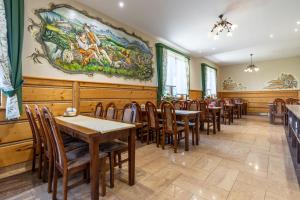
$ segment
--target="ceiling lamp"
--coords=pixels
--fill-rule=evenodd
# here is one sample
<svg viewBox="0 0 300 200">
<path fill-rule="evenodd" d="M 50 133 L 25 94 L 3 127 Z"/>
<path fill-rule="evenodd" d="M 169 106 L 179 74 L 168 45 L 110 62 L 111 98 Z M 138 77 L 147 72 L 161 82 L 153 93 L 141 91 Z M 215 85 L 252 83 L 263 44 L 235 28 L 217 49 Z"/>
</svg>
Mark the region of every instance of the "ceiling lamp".
<svg viewBox="0 0 300 200">
<path fill-rule="evenodd" d="M 228 20 L 223 18 L 224 16 L 222 13 L 219 17 L 219 22 L 218 20 L 216 24 L 214 24 L 214 26 L 211 31 L 212 34 L 214 34 L 214 39 L 219 39 L 220 35 L 223 31 L 225 31 L 227 32 L 227 36 L 230 37 L 232 36 L 232 32 L 237 28 L 237 25 L 233 25 L 233 24 L 227 21 Z"/>
<path fill-rule="evenodd" d="M 251 64 L 247 66 L 245 70 L 243 71 L 248 72 L 255 72 L 259 71 L 259 67 L 258 67 L 253 64 L 253 59 L 252 61 L 253 54 L 250 54 L 251 58 Z"/>
</svg>

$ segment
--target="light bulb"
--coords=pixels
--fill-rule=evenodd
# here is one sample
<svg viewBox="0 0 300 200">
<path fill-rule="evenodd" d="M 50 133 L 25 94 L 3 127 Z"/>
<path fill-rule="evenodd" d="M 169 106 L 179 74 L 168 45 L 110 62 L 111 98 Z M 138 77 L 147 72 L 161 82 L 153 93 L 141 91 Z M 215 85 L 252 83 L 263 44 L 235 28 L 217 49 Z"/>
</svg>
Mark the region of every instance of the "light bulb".
<svg viewBox="0 0 300 200">
<path fill-rule="evenodd" d="M 254 72 L 258 72 L 259 70 L 259 68 L 257 67 L 253 69 L 256 71 Z"/>
</svg>

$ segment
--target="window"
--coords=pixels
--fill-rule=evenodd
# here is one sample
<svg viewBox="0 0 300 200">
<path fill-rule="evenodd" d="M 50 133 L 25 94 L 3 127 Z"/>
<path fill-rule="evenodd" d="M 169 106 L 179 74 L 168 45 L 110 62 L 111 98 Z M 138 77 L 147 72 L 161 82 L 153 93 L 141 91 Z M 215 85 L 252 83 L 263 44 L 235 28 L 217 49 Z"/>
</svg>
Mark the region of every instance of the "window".
<svg viewBox="0 0 300 200">
<path fill-rule="evenodd" d="M 209 66 L 203 63 L 202 66 L 202 78 L 203 92 L 203 96 L 206 97 L 216 97 L 217 95 L 217 71 L 216 69 Z"/>
<path fill-rule="evenodd" d="M 174 96 L 179 95 L 188 95 L 188 74 L 189 68 L 188 59 L 183 56 L 179 54 L 177 54 L 170 50 L 166 50 L 166 57 L 167 55 L 166 64 L 166 72 L 165 95 L 170 95 Z"/>
</svg>

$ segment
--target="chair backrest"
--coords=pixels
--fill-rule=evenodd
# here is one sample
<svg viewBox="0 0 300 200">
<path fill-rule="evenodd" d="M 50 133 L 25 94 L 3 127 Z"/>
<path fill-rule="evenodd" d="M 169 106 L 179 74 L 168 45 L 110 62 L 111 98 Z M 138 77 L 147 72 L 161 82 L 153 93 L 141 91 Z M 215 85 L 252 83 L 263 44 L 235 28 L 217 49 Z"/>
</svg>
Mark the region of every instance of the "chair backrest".
<svg viewBox="0 0 300 200">
<path fill-rule="evenodd" d="M 133 123 L 135 122 L 134 115 L 136 112 L 136 107 L 134 107 L 134 104 L 130 103 L 129 103 L 125 105 L 123 109 L 122 120 L 122 122 L 129 123 Z"/>
<path fill-rule="evenodd" d="M 172 102 L 175 110 L 179 110 L 183 109 L 184 106 L 182 101 L 174 101 Z"/>
<path fill-rule="evenodd" d="M 199 101 L 195 100 L 191 101 L 190 101 L 187 106 L 187 110 L 194 111 L 200 111 L 200 108 Z"/>
<path fill-rule="evenodd" d="M 116 120 L 117 118 L 117 109 L 116 105 L 112 102 L 110 103 L 106 106 L 105 113 L 105 119 L 110 120 Z"/>
<path fill-rule="evenodd" d="M 200 101 L 199 104 L 200 111 L 202 111 L 200 115 L 201 119 L 207 118 L 205 117 L 209 114 L 208 105 L 207 101 L 203 100 L 204 101 Z"/>
<path fill-rule="evenodd" d="M 287 100 L 285 101 L 287 105 L 298 105 L 299 104 L 299 100 L 297 99 L 291 98 L 287 98 L 289 99 L 285 99 Z"/>
<path fill-rule="evenodd" d="M 27 105 L 25 105 L 25 110 L 29 123 L 33 137 L 33 140 L 34 144 L 41 145 L 42 145 L 42 141 L 43 141 L 42 137 L 39 132 L 38 125 L 37 127 L 36 121 L 30 107 Z"/>
<path fill-rule="evenodd" d="M 135 122 L 143 122 L 143 118 L 142 111 L 141 107 L 139 103 L 135 101 L 132 101 L 133 107 L 136 107 L 136 111 L 134 116 Z"/>
<path fill-rule="evenodd" d="M 227 105 L 229 104 L 233 104 L 232 99 L 230 99 L 227 98 L 225 99 L 224 100 Z"/>
<path fill-rule="evenodd" d="M 102 117 L 103 115 L 103 104 L 100 102 L 96 105 L 95 110 L 94 116 L 98 118 Z"/>
<path fill-rule="evenodd" d="M 276 114 L 283 114 L 285 111 L 285 101 L 283 99 L 277 98 L 276 98 L 273 103 L 275 107 L 275 110 L 274 110 Z"/>
<path fill-rule="evenodd" d="M 147 114 L 148 124 L 148 126 L 151 128 L 155 128 L 155 129 L 159 127 L 159 122 L 158 118 L 157 109 L 154 103 L 153 103 L 149 101 L 147 103 L 146 101 L 145 108 Z"/>
<path fill-rule="evenodd" d="M 36 104 L 34 108 L 36 116 L 36 117 L 38 121 L 40 129 L 39 128 L 41 135 L 43 135 L 45 141 L 44 142 L 46 152 L 48 152 L 49 157 L 52 156 L 52 148 L 53 144 L 51 143 L 50 136 L 45 124 L 45 120 L 41 112 L 40 108 L 39 108 Z"/>
<path fill-rule="evenodd" d="M 173 133 L 177 132 L 177 123 L 176 118 L 175 109 L 172 103 L 168 102 L 165 102 L 162 107 L 162 111 L 163 121 L 164 130 L 169 133 Z"/>
<path fill-rule="evenodd" d="M 217 106 L 221 107 L 221 114 L 223 114 L 225 109 L 226 109 L 226 103 L 224 99 L 219 99 L 217 105 Z"/>
<path fill-rule="evenodd" d="M 62 169 L 66 168 L 67 166 L 67 159 L 64 147 L 62 138 L 57 127 L 55 120 L 52 114 L 47 107 L 43 107 L 42 110 L 42 114 L 45 120 L 45 124 L 50 136 L 51 141 L 52 141 L 54 153 L 54 159 L 56 166 L 58 166 Z"/>
</svg>

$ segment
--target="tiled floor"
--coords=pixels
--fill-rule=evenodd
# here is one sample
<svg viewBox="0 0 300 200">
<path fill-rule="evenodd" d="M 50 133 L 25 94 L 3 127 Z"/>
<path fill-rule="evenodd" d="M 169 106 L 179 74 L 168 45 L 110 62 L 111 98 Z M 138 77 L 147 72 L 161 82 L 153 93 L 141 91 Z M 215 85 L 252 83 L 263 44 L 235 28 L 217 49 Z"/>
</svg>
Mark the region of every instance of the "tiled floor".
<svg viewBox="0 0 300 200">
<path fill-rule="evenodd" d="M 135 199 L 139 200 L 144 199 L 154 200 L 165 199 L 191 200 L 210 199 L 214 200 L 221 199 L 238 200 L 236 199 L 246 200 L 250 199 L 257 200 L 263 199 L 268 200 L 275 200 L 288 199 L 295 200 L 300 199 L 300 191 L 283 128 L 281 125 L 269 125 L 266 117 L 260 117 L 248 116 L 240 120 L 236 120 L 234 125 L 226 126 L 222 126 L 222 131 L 214 135 L 208 136 L 202 133 L 200 145 L 191 147 L 189 152 L 183 152 L 183 143 L 180 147 L 179 153 L 174 154 L 171 148 L 164 150 L 153 145 L 146 145 L 136 150 L 136 182 L 135 186 L 131 187 L 121 181 L 117 181 L 114 189 L 107 189 L 107 196 L 103 199 L 121 199 L 128 200 Z M 46 189 L 46 184 L 42 184 L 22 193 L 18 194 L 10 199 L 51 199 L 51 195 L 47 194 Z M 84 184 L 69 191 L 69 199 L 89 199 L 89 185 Z M 120 176 L 126 178 L 126 165 Z M 62 197 L 61 191 L 59 190 L 58 198 Z"/>
</svg>

